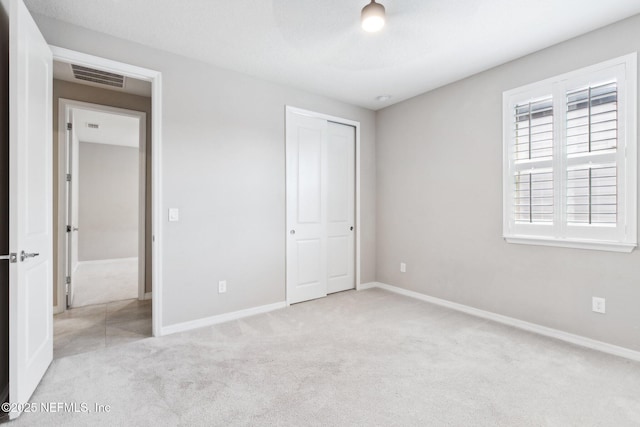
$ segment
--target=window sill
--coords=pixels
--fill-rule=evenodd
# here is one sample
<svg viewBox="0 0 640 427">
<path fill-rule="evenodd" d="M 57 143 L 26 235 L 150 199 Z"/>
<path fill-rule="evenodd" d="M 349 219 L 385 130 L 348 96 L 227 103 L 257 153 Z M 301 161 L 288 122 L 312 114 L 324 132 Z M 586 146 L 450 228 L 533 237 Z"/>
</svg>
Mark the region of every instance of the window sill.
<svg viewBox="0 0 640 427">
<path fill-rule="evenodd" d="M 581 249 L 630 253 L 637 247 L 636 243 L 607 242 L 583 240 L 567 239 L 540 238 L 525 236 L 504 236 L 505 241 L 508 243 L 545 246 L 561 247 Z"/>
</svg>

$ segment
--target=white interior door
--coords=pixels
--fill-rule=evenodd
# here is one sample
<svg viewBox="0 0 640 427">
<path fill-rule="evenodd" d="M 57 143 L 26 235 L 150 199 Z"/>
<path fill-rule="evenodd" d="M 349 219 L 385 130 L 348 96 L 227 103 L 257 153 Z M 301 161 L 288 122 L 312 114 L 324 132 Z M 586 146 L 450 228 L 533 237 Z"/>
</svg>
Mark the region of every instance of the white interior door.
<svg viewBox="0 0 640 427">
<path fill-rule="evenodd" d="M 72 158 L 71 169 L 71 188 L 72 210 L 72 222 L 70 222 L 72 229 L 71 235 L 72 239 L 71 252 L 71 284 L 73 284 L 73 277 L 78 267 L 79 259 L 78 251 L 79 247 L 78 239 L 80 230 L 79 215 L 79 164 L 80 160 L 79 155 L 79 141 L 74 129 L 71 130 L 71 154 Z M 73 299 L 72 286 L 70 286 L 69 294 L 70 298 L 70 302 L 69 305 L 71 305 Z M 75 123 L 72 115 L 71 123 Z"/>
<path fill-rule="evenodd" d="M 325 119 L 288 111 L 286 129 L 287 215 L 287 302 L 294 303 L 319 298 L 333 292 L 354 288 L 354 252 L 355 136 L 354 127 L 329 122 Z"/>
<path fill-rule="evenodd" d="M 18 254 L 18 262 L 10 264 L 10 307 L 9 312 L 10 326 L 9 359 L 10 377 L 10 403 L 27 403 L 52 360 L 53 347 L 52 260 L 52 91 L 52 56 L 48 46 L 30 15 L 22 0 L 2 0 L 2 6 L 8 11 L 10 29 L 10 249 Z M 20 413 L 14 412 L 9 415 L 14 419 Z"/>
<path fill-rule="evenodd" d="M 67 237 L 66 241 L 67 249 L 66 277 L 67 282 L 66 287 L 66 305 L 68 309 L 73 306 L 74 287 L 74 278 L 78 263 L 78 244 L 79 222 L 79 142 L 73 126 L 73 109 L 68 109 L 65 112 L 67 128 L 66 135 L 66 142 L 67 164 L 66 172 L 68 177 L 66 186 L 67 202 Z"/>
<path fill-rule="evenodd" d="M 327 239 L 328 261 L 327 294 L 356 288 L 354 275 L 355 265 L 354 240 L 355 210 L 355 128 L 351 126 L 329 122 L 327 136 Z"/>
<path fill-rule="evenodd" d="M 327 274 L 326 199 L 326 174 L 322 173 L 326 165 L 326 144 L 327 124 L 325 120 L 289 113 L 287 113 L 287 226 L 288 230 L 287 253 L 287 297 L 289 304 L 327 296 L 326 278 Z"/>
</svg>

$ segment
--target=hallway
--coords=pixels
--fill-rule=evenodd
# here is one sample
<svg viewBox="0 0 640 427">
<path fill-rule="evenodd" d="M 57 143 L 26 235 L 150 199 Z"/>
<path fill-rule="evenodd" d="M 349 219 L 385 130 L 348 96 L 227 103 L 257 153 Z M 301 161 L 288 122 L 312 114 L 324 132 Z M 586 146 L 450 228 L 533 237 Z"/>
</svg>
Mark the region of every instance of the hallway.
<svg viewBox="0 0 640 427">
<path fill-rule="evenodd" d="M 152 332 L 151 313 L 151 300 L 140 301 L 136 299 L 127 300 L 70 309 L 63 313 L 54 316 L 54 359 L 102 349 L 128 343 L 150 337 Z"/>
<path fill-rule="evenodd" d="M 105 304 L 110 302 L 138 298 L 138 258 L 127 258 L 101 261 L 85 262 L 79 263 L 74 279 L 74 294 L 72 306 L 74 308 L 98 304 Z"/>
</svg>

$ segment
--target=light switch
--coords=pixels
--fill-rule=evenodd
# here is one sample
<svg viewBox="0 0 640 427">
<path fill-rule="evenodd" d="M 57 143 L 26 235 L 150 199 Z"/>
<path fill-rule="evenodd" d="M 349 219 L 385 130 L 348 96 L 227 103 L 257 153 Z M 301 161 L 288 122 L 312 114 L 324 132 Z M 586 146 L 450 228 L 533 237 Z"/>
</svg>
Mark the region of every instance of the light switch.
<svg viewBox="0 0 640 427">
<path fill-rule="evenodd" d="M 171 208 L 169 209 L 168 218 L 169 222 L 175 222 L 179 221 L 179 209 L 177 208 Z"/>
</svg>

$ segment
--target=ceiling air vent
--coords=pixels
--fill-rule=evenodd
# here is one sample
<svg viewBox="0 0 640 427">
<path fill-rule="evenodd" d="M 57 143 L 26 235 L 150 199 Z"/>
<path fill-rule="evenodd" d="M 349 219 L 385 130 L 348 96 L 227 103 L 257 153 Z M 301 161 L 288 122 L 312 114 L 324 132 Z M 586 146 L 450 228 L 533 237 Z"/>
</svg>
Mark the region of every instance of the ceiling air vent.
<svg viewBox="0 0 640 427">
<path fill-rule="evenodd" d="M 93 129 L 99 129 L 99 124 L 93 123 L 87 123 L 87 127 Z"/>
<path fill-rule="evenodd" d="M 125 76 L 90 68 L 72 64 L 71 65 L 75 79 L 106 85 L 113 87 L 122 88 L 124 87 L 124 82 Z"/>
</svg>

